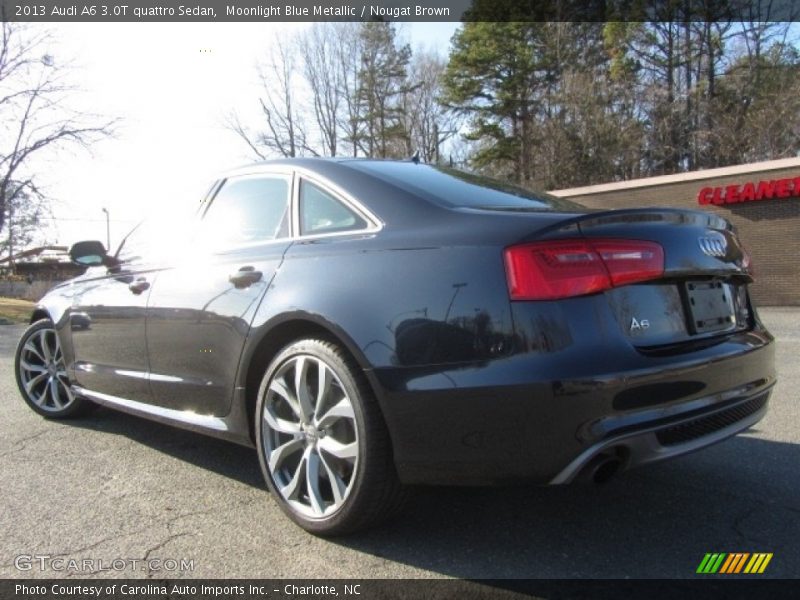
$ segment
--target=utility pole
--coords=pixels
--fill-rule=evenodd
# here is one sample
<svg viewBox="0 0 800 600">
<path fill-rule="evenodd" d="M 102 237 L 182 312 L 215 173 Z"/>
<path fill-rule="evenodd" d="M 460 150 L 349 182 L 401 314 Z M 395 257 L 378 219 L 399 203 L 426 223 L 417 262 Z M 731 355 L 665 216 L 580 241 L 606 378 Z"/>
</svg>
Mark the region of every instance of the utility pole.
<svg viewBox="0 0 800 600">
<path fill-rule="evenodd" d="M 13 275 L 15 270 L 14 249 L 13 224 L 13 211 L 9 209 L 7 222 L 8 230 L 8 237 L 9 259 L 10 271 Z"/>
<path fill-rule="evenodd" d="M 111 253 L 110 234 L 110 215 L 108 210 L 104 206 L 102 209 L 106 216 L 107 242 L 106 248 L 107 252 Z"/>
</svg>

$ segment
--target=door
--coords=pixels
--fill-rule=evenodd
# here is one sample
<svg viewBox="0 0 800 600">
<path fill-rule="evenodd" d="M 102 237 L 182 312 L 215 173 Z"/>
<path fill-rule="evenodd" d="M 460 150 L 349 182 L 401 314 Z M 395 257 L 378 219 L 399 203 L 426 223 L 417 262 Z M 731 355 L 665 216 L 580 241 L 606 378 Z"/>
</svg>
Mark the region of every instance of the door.
<svg viewBox="0 0 800 600">
<path fill-rule="evenodd" d="M 118 265 L 112 268 L 96 267 L 97 275 L 78 282 L 70 313 L 70 325 L 75 361 L 75 379 L 83 388 L 117 397 L 144 402 L 151 402 L 152 398 L 148 381 L 148 364 L 145 331 L 146 306 L 155 270 L 147 253 L 146 226 L 139 226 L 130 233 L 117 253 Z"/>
<path fill-rule="evenodd" d="M 225 181 L 203 215 L 192 244 L 171 267 L 162 271 L 150 292 L 146 325 L 151 387 L 155 403 L 166 408 L 192 411 L 204 415 L 224 416 L 229 411 L 240 355 L 253 317 L 291 241 L 289 235 L 291 176 L 277 174 L 239 177 Z"/>
</svg>

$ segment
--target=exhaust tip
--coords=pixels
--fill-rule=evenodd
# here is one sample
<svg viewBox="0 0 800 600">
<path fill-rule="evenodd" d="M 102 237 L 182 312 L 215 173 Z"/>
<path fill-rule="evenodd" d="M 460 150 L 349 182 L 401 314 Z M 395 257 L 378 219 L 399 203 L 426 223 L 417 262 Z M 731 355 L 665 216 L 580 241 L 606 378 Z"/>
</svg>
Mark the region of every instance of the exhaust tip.
<svg viewBox="0 0 800 600">
<path fill-rule="evenodd" d="M 597 465 L 592 475 L 592 481 L 597 484 L 603 484 L 607 482 L 618 473 L 622 464 L 619 458 L 615 457 L 610 457 Z"/>
<path fill-rule="evenodd" d="M 589 483 L 600 484 L 604 484 L 614 477 L 621 469 L 623 465 L 623 460 L 619 455 L 615 454 L 601 453 L 592 458 L 580 472 L 575 480 Z"/>
</svg>

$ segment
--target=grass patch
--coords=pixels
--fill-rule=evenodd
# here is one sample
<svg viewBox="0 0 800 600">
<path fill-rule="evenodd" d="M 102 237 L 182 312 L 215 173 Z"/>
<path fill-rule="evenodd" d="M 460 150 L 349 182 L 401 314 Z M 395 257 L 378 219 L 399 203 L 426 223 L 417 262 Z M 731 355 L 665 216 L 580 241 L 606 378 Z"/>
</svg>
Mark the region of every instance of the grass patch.
<svg viewBox="0 0 800 600">
<path fill-rule="evenodd" d="M 0 297 L 0 323 L 9 321 L 13 323 L 27 323 L 33 311 L 35 304 L 25 300 L 10 298 Z"/>
</svg>

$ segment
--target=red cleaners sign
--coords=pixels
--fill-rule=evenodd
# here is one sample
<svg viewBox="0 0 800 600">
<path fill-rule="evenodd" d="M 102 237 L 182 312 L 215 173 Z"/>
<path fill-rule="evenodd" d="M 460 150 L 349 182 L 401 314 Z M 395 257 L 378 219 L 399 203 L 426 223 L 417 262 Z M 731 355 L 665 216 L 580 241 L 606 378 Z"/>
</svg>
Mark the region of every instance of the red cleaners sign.
<svg viewBox="0 0 800 600">
<path fill-rule="evenodd" d="M 713 205 L 734 204 L 744 202 L 800 197 L 800 177 L 766 181 L 740 183 L 719 187 L 705 187 L 700 190 L 697 197 L 699 205 L 715 204 Z"/>
</svg>

